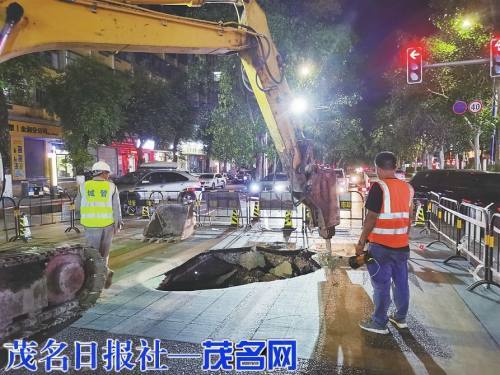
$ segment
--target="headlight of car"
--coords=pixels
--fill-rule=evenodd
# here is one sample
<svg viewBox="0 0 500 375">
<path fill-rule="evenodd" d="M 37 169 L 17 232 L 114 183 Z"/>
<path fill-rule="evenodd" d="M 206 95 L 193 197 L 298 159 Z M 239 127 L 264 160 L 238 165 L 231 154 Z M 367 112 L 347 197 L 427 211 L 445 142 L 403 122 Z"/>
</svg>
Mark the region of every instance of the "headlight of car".
<svg viewBox="0 0 500 375">
<path fill-rule="evenodd" d="M 352 184 L 353 183 L 358 183 L 359 181 L 359 177 L 357 176 L 353 176 L 350 178 Z"/>
<path fill-rule="evenodd" d="M 259 184 L 257 183 L 252 183 L 250 186 L 250 192 L 252 193 L 256 193 L 260 192 L 261 189 Z"/>
<path fill-rule="evenodd" d="M 284 192 L 286 190 L 286 186 L 282 184 L 276 184 L 274 187 L 274 191 L 277 192 Z"/>
</svg>

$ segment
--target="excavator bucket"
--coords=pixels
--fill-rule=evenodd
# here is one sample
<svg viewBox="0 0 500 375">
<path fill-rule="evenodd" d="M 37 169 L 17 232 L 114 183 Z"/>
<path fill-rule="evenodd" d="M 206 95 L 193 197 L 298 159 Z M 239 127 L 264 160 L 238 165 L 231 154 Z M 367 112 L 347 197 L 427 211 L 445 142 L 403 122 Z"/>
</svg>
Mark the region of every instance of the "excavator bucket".
<svg viewBox="0 0 500 375">
<path fill-rule="evenodd" d="M 191 236 L 194 232 L 196 221 L 193 204 L 179 204 L 165 204 L 157 206 L 155 211 L 150 221 L 144 230 L 144 237 L 147 239 L 154 239 L 171 238 L 183 240 Z"/>
<path fill-rule="evenodd" d="M 310 189 L 305 196 L 304 202 L 312 211 L 312 217 L 314 226 L 318 226 L 320 235 L 325 239 L 329 239 L 333 237 L 335 233 L 335 228 L 340 222 L 340 214 L 339 201 L 336 190 L 336 176 L 333 170 L 327 170 L 316 168 L 308 182 Z"/>
</svg>

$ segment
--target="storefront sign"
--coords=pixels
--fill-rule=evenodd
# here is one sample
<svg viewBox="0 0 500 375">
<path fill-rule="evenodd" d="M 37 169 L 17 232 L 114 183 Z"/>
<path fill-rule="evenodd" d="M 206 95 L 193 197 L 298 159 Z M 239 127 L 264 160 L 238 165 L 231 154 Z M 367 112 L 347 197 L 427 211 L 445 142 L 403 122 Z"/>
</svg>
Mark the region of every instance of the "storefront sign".
<svg viewBox="0 0 500 375">
<path fill-rule="evenodd" d="M 38 138 L 62 138 L 62 131 L 61 127 L 57 126 L 37 124 L 25 122 L 17 121 L 9 121 L 9 129 L 12 136 L 26 136 Z"/>
<path fill-rule="evenodd" d="M 26 175 L 25 174 L 25 156 L 24 143 L 24 139 L 11 139 L 11 148 L 12 166 L 13 178 L 16 180 L 25 179 Z"/>
<path fill-rule="evenodd" d="M 206 154 L 204 150 L 204 147 L 202 143 L 196 142 L 185 142 L 180 145 L 183 154 L 188 155 L 200 155 L 202 156 Z"/>
</svg>

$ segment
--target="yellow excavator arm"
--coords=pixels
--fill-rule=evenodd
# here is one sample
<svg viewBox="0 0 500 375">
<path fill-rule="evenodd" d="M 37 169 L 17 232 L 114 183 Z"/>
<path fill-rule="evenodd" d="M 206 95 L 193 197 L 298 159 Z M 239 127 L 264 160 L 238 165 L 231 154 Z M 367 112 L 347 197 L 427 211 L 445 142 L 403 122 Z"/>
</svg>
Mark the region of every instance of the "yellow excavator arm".
<svg viewBox="0 0 500 375">
<path fill-rule="evenodd" d="M 324 171 L 320 171 L 312 166 L 312 155 L 308 142 L 297 138 L 296 133 L 301 134 L 289 115 L 291 96 L 289 87 L 283 75 L 282 61 L 270 34 L 265 14 L 256 0 L 193 0 L 189 1 L 161 0 L 43 0 L 24 0 L 10 1 L 0 1 L 0 14 L 4 14 L 5 22 L 0 35 L 0 62 L 28 53 L 62 49 L 85 49 L 116 52 L 180 53 L 195 54 L 219 54 L 238 53 L 283 166 L 290 176 L 293 194 L 313 209 L 313 219 L 320 227 L 323 237 L 331 237 L 338 222 L 338 208 L 335 190 L 335 178 Z M 211 22 L 176 16 L 143 8 L 138 5 L 155 4 L 197 6 L 213 2 L 228 3 L 244 6 L 240 23 Z"/>
</svg>

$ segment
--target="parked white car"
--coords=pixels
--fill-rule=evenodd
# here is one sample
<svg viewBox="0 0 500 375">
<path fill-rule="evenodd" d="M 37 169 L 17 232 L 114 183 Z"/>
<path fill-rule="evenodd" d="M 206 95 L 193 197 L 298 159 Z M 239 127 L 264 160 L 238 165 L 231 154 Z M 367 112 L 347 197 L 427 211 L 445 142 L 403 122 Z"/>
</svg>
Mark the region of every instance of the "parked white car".
<svg viewBox="0 0 500 375">
<path fill-rule="evenodd" d="M 201 185 L 197 178 L 187 172 L 170 170 L 150 169 L 142 169 L 135 172 L 131 172 L 119 178 L 115 181 L 120 193 L 121 205 L 130 205 L 129 201 L 134 200 L 136 206 L 141 206 L 144 200 L 166 200 L 191 201 L 195 199 L 197 190 L 201 190 Z"/>
<path fill-rule="evenodd" d="M 201 186 L 209 189 L 224 188 L 226 184 L 226 182 L 222 175 L 220 174 L 219 174 L 210 173 L 200 174 L 199 179 Z"/>
</svg>

